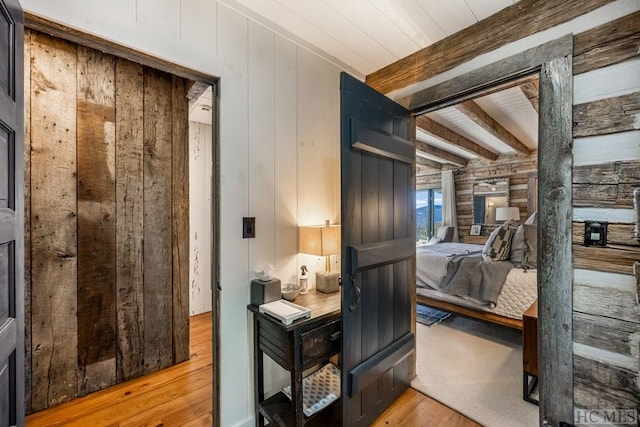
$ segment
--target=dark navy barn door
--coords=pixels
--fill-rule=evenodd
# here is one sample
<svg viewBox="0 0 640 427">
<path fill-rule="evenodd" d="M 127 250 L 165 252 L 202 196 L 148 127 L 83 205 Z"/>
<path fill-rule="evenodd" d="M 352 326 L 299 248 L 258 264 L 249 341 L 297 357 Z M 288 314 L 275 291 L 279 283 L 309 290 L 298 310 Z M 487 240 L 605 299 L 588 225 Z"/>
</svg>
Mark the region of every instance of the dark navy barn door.
<svg viewBox="0 0 640 427">
<path fill-rule="evenodd" d="M 0 426 L 24 426 L 24 295 L 23 291 L 24 285 L 24 221 L 23 116 L 24 105 L 23 98 L 23 16 L 18 0 L 0 0 Z"/>
<path fill-rule="evenodd" d="M 342 423 L 346 426 L 369 426 L 410 384 L 414 369 L 415 340 L 412 325 L 412 305 L 415 298 L 415 149 L 411 140 L 413 133 L 409 111 L 344 72 L 341 76 L 341 165 L 342 235 Z"/>
</svg>

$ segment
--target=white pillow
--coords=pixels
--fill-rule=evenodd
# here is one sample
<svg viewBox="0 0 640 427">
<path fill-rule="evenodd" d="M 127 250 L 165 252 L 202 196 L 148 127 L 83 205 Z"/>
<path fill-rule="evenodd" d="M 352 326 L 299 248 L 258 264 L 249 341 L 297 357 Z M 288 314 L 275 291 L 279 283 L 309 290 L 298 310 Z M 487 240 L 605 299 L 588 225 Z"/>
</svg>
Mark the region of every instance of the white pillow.
<svg viewBox="0 0 640 427">
<path fill-rule="evenodd" d="M 434 236 L 427 242 L 427 245 L 431 245 L 440 243 L 441 241 L 440 237 Z"/>
</svg>

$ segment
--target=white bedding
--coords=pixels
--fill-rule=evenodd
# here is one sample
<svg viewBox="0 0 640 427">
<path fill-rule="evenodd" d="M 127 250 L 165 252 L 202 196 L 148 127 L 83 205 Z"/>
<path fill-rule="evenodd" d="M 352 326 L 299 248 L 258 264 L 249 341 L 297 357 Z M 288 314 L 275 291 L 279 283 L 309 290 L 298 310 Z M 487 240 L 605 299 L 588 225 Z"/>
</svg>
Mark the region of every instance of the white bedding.
<svg viewBox="0 0 640 427">
<path fill-rule="evenodd" d="M 537 272 L 533 269 L 526 270 L 516 267 L 512 268 L 508 274 L 504 285 L 494 308 L 474 303 L 466 299 L 444 293 L 430 286 L 441 272 L 443 261 L 434 260 L 433 257 L 440 257 L 448 252 L 461 253 L 466 250 L 473 251 L 478 248 L 482 249 L 482 245 L 454 244 L 446 244 L 451 246 L 447 247 L 437 244 L 438 249 L 435 254 L 431 251 L 417 250 L 417 278 L 418 285 L 417 294 L 479 310 L 493 313 L 510 318 L 521 319 L 523 314 L 537 298 Z"/>
</svg>

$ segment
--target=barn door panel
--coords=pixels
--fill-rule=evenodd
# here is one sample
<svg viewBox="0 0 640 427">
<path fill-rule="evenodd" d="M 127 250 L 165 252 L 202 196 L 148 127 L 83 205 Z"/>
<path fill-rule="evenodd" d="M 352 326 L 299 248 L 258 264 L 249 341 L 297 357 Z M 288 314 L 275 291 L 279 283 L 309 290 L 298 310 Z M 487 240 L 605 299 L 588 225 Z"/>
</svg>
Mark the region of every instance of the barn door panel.
<svg viewBox="0 0 640 427">
<path fill-rule="evenodd" d="M 342 309 L 342 425 L 357 426 L 371 424 L 409 385 L 412 378 L 415 344 L 411 318 L 415 280 L 415 180 L 414 175 L 415 149 L 411 141 L 412 121 L 408 111 L 364 84 L 343 73 L 341 77 L 341 157 L 343 270 Z"/>
</svg>

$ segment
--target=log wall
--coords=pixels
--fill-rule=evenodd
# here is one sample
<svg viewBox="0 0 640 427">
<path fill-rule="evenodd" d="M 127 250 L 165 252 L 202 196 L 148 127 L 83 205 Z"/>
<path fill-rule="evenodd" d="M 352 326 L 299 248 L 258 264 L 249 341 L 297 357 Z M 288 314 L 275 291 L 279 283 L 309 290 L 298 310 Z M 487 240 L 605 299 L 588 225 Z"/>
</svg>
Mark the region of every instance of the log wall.
<svg viewBox="0 0 640 427">
<path fill-rule="evenodd" d="M 406 87 L 439 73 L 456 76 L 455 66 L 468 67 L 465 63 L 475 57 L 476 66 L 495 61 L 563 34 L 574 33 L 573 80 L 573 242 L 572 259 L 574 271 L 573 292 L 573 356 L 573 366 L 575 408 L 589 410 L 636 409 L 640 400 L 640 308 L 637 303 L 638 279 L 634 273 L 634 264 L 640 261 L 640 244 L 634 235 L 634 223 L 639 214 L 633 210 L 632 191 L 640 186 L 640 129 L 638 125 L 638 106 L 640 94 L 640 15 L 638 2 L 620 0 L 611 2 L 539 1 L 522 0 L 518 4 L 367 77 L 367 82 L 380 90 L 402 92 Z M 607 247 L 583 246 L 585 220 L 608 221 Z M 439 187 L 439 173 L 418 177 L 418 183 L 424 188 Z M 519 28 L 512 19 L 500 19 L 514 13 L 519 14 L 517 19 L 535 22 L 537 27 Z M 551 13 L 554 9 L 570 6 L 573 12 Z M 541 6 L 554 16 L 530 12 Z M 461 231 L 468 228 L 464 218 L 459 218 Z M 496 37 L 488 37 L 485 28 L 490 28 Z M 411 62 L 412 72 L 403 66 Z M 463 204 L 459 214 L 466 216 Z M 466 191 L 466 187 L 458 185 L 460 192 Z"/>
<path fill-rule="evenodd" d="M 40 410 L 185 360 L 189 357 L 188 314 L 189 229 L 188 225 L 188 118 L 187 81 L 180 78 L 34 31 L 27 31 L 26 116 L 27 159 L 26 182 L 27 272 L 27 375 L 29 412 Z"/>
<path fill-rule="evenodd" d="M 477 159 L 471 160 L 465 168 L 457 169 L 454 173 L 454 178 L 456 185 L 456 204 L 459 236 L 461 239 L 469 235 L 470 228 L 473 223 L 473 197 L 472 186 L 475 181 L 492 178 L 509 177 L 509 190 L 510 206 L 519 207 L 522 223 L 535 211 L 535 203 L 531 203 L 529 193 L 534 189 L 537 175 L 537 152 L 529 156 L 519 155 L 502 155 L 494 162 Z M 417 189 L 441 188 L 441 171 L 417 176 Z M 481 235 L 488 235 L 496 227 L 482 226 Z"/>
</svg>

